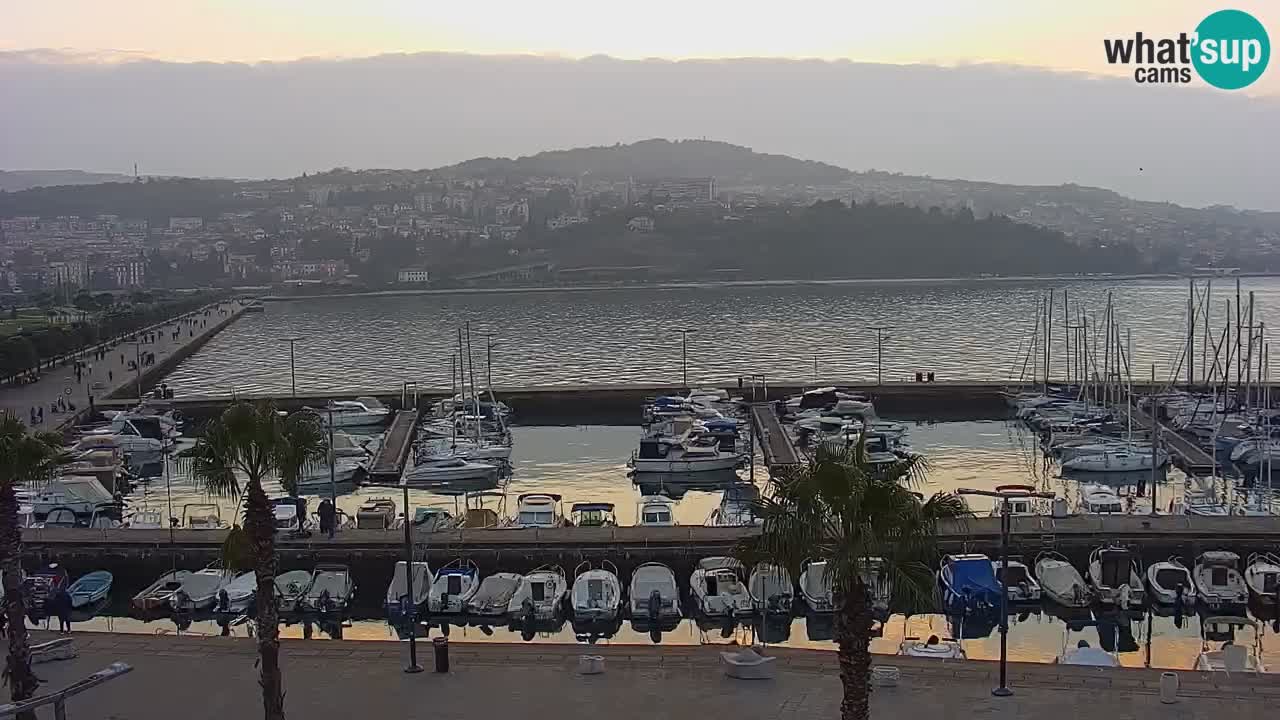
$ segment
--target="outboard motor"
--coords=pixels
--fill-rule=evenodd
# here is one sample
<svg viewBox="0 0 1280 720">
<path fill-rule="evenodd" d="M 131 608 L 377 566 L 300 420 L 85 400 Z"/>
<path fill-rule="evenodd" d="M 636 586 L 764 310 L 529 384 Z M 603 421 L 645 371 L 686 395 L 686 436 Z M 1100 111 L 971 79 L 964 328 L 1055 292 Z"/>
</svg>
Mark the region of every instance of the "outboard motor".
<svg viewBox="0 0 1280 720">
<path fill-rule="evenodd" d="M 656 625 L 660 614 L 662 599 L 660 591 L 654 588 L 649 597 L 647 605 L 648 619 Z"/>
<path fill-rule="evenodd" d="M 534 630 L 536 621 L 536 613 L 533 601 L 529 598 L 525 598 L 522 604 L 521 613 L 523 620 L 522 638 L 526 641 L 532 640 L 535 634 Z"/>
<path fill-rule="evenodd" d="M 1184 597 L 1185 586 L 1182 582 L 1177 587 L 1173 606 L 1175 627 L 1180 629 L 1183 627 Z"/>
<path fill-rule="evenodd" d="M 220 612 L 225 613 L 230 611 L 229 595 L 225 589 L 221 589 L 218 593 L 217 598 L 217 611 Z"/>
</svg>

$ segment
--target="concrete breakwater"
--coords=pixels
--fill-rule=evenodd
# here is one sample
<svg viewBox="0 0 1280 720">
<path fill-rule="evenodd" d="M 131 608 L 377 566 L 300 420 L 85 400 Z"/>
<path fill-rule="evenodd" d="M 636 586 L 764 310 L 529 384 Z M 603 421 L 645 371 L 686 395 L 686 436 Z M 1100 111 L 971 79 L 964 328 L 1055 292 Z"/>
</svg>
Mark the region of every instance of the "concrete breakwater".
<svg viewBox="0 0 1280 720">
<path fill-rule="evenodd" d="M 107 395 L 108 402 L 100 403 L 104 407 L 110 407 L 112 399 L 133 402 L 139 389 L 144 393 L 157 385 L 183 361 L 195 353 L 220 332 L 242 317 L 248 306 L 242 303 L 232 303 L 226 306 L 214 305 L 204 310 L 217 310 L 224 307 L 229 311 L 228 315 L 219 319 L 214 325 L 203 328 L 173 349 L 170 353 L 160 358 L 155 365 L 148 367 L 138 376 L 130 378 Z"/>
</svg>

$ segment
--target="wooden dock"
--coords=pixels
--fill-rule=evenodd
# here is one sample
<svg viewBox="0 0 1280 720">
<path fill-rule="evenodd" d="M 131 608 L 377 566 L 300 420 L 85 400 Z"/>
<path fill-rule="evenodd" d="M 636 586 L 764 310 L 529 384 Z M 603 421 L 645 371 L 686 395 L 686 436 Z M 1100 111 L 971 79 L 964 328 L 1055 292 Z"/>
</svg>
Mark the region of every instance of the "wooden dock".
<svg viewBox="0 0 1280 720">
<path fill-rule="evenodd" d="M 1215 465 L 1214 460 L 1208 452 L 1179 432 L 1166 426 L 1160 426 L 1160 439 L 1162 447 L 1167 450 L 1173 463 L 1185 472 L 1192 475 L 1207 475 L 1212 473 Z M 1133 423 L 1149 433 L 1155 425 L 1152 417 L 1138 408 L 1130 406 L 1126 409 L 1131 415 Z"/>
<path fill-rule="evenodd" d="M 783 427 L 771 403 L 756 403 L 751 405 L 751 429 L 760 445 L 766 465 L 771 470 L 776 467 L 800 464 L 801 459 L 790 437 Z"/>
<path fill-rule="evenodd" d="M 385 435 L 383 443 L 373 457 L 368 470 L 369 481 L 376 484 L 394 484 L 399 482 L 415 438 L 420 412 L 417 408 L 397 411 Z"/>
</svg>

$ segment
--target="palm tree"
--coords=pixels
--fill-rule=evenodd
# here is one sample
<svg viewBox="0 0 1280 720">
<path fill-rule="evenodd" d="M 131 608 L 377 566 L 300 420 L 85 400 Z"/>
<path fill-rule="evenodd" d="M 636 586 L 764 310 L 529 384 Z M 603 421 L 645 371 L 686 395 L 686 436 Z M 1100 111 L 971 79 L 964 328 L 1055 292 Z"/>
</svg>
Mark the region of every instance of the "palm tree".
<svg viewBox="0 0 1280 720">
<path fill-rule="evenodd" d="M 285 418 L 271 403 L 250 404 L 241 402 L 231 406 L 209 425 L 188 456 L 192 477 L 212 494 L 239 499 L 244 479 L 244 530 L 249 539 L 260 600 L 274 598 L 278 565 L 274 545 L 274 515 L 263 486 L 265 479 L 296 479 L 303 466 L 325 456 L 326 446 L 318 419 L 313 413 L 295 413 Z M 257 605 L 257 641 L 260 660 L 260 679 L 266 720 L 282 720 L 284 716 L 284 694 L 279 662 L 278 612 L 274 602 L 260 601 Z"/>
<path fill-rule="evenodd" d="M 3 572 L 4 608 L 8 630 L 8 653 L 5 677 L 11 688 L 11 697 L 14 702 L 32 698 L 40 682 L 32 672 L 30 649 L 25 620 L 26 610 L 20 563 L 22 534 L 19 525 L 19 508 L 15 491 L 18 485 L 37 485 L 52 479 L 63 457 L 61 437 L 53 433 L 28 434 L 24 425 L 13 416 L 0 416 L 0 568 Z"/>
<path fill-rule="evenodd" d="M 769 493 L 757 503 L 757 513 L 763 520 L 761 534 L 745 541 L 739 553 L 745 564 L 766 561 L 788 569 L 795 578 L 805 559 L 827 561 L 827 577 L 832 585 L 840 675 L 844 691 L 841 712 L 842 720 L 866 720 L 869 716 L 870 639 L 874 617 L 867 581 L 878 572 L 892 589 L 895 604 L 918 608 L 932 603 L 934 579 L 930 564 L 936 556 L 936 530 L 938 522 L 968 516 L 967 506 L 955 494 L 939 493 L 926 500 L 909 488 L 924 479 L 928 465 L 921 456 L 912 456 L 885 464 L 870 463 L 864 442 L 851 447 L 820 446 L 808 463 L 772 473 Z"/>
</svg>

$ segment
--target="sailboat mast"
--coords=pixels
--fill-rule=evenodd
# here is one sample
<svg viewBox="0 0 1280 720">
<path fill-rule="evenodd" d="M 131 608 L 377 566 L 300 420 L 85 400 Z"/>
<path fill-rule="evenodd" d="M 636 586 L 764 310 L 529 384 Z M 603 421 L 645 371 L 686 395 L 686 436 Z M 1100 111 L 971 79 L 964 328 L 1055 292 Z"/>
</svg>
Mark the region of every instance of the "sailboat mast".
<svg viewBox="0 0 1280 720">
<path fill-rule="evenodd" d="M 474 360 L 472 353 L 470 323 L 468 320 L 466 326 L 466 344 L 470 377 L 470 381 L 474 397 L 473 404 L 475 411 L 475 441 L 479 447 L 481 438 L 481 414 L 479 394 L 475 382 L 475 375 Z"/>
<path fill-rule="evenodd" d="M 1194 296 L 1195 282 L 1194 278 L 1189 278 L 1189 292 L 1187 300 L 1187 328 L 1185 357 L 1186 361 L 1186 375 L 1188 390 L 1194 385 L 1194 339 L 1195 327 Z"/>
<path fill-rule="evenodd" d="M 1208 357 L 1209 347 L 1211 343 L 1210 326 L 1210 320 L 1209 318 L 1211 306 L 1212 278 L 1206 280 L 1202 314 L 1203 318 L 1202 371 L 1204 383 L 1207 387 L 1210 381 L 1210 369 L 1208 363 Z"/>
</svg>

